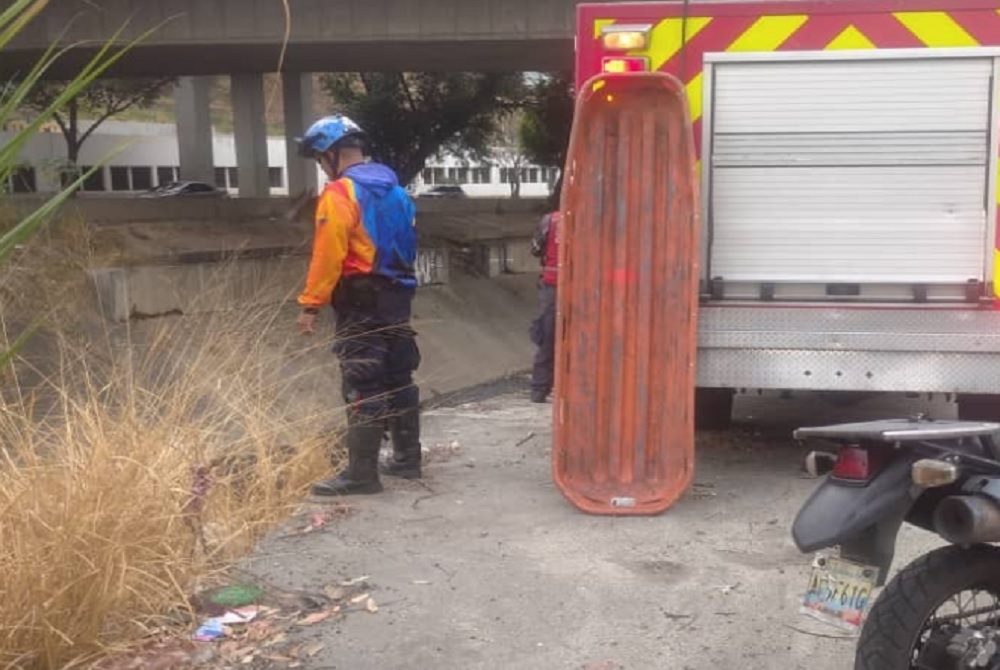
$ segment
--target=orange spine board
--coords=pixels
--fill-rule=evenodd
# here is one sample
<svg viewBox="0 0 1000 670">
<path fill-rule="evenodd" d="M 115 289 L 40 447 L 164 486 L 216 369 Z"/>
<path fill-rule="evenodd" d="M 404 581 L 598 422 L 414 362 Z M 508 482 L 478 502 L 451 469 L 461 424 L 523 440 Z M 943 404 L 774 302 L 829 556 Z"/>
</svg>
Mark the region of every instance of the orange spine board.
<svg viewBox="0 0 1000 670">
<path fill-rule="evenodd" d="M 587 513 L 615 515 L 654 515 L 669 509 L 691 484 L 694 466 L 694 402 L 700 245 L 699 201 L 695 151 L 690 117 L 683 87 L 672 75 L 657 72 L 596 76 L 581 88 L 569 149 L 563 197 L 558 298 L 556 383 L 554 415 L 553 476 L 557 487 L 574 506 Z"/>
</svg>

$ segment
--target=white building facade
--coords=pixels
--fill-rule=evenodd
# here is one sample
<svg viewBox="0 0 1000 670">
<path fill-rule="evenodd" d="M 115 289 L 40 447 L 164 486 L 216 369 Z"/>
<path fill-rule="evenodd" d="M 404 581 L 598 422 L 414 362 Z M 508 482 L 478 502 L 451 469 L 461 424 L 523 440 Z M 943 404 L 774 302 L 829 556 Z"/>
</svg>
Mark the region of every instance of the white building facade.
<svg viewBox="0 0 1000 670">
<path fill-rule="evenodd" d="M 84 186 L 84 193 L 122 195 L 138 193 L 179 179 L 179 152 L 175 126 L 171 124 L 107 121 L 82 145 L 79 163 L 86 170 L 95 165 L 101 165 Z M 557 176 L 556 170 L 528 165 L 516 160 L 499 160 L 494 164 L 443 156 L 432 160 L 410 187 L 410 191 L 418 195 L 438 185 L 458 185 L 471 197 L 510 197 L 512 193 L 511 181 L 519 181 L 519 195 L 525 197 L 543 197 L 548 195 Z M 66 163 L 66 143 L 57 126 L 51 124 L 28 141 L 21 155 L 21 167 L 6 186 L 6 191 L 15 193 L 54 192 L 59 188 L 59 171 Z M 235 196 L 239 186 L 234 136 L 213 133 L 213 149 L 215 168 L 215 185 Z M 269 183 L 272 196 L 288 196 L 286 143 L 282 137 L 269 137 L 267 143 Z M 0 131 L 0 142 L 7 142 L 13 131 Z M 320 173 L 319 183 L 326 181 Z"/>
</svg>

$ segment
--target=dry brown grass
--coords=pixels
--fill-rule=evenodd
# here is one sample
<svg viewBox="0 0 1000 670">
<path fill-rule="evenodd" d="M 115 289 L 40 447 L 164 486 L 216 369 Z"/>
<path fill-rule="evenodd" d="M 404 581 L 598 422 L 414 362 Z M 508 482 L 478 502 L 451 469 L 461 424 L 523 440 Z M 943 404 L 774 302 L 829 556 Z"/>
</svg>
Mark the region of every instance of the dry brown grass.
<svg viewBox="0 0 1000 670">
<path fill-rule="evenodd" d="M 323 400 L 336 396 L 334 382 L 318 364 L 330 355 L 297 344 L 279 307 L 176 318 L 115 329 L 103 326 L 80 338 L 79 332 L 50 327 L 47 355 L 52 365 L 41 370 L 36 357 L 32 376 L 7 375 L 0 412 L 0 667 L 48 670 L 85 666 L 103 654 L 142 639 L 169 609 L 183 607 L 199 580 L 247 552 L 259 537 L 287 515 L 315 477 L 324 474 L 338 419 Z M 303 391 L 320 396 L 315 403 L 303 398 Z M 217 285 L 225 292 L 225 277 Z"/>
</svg>

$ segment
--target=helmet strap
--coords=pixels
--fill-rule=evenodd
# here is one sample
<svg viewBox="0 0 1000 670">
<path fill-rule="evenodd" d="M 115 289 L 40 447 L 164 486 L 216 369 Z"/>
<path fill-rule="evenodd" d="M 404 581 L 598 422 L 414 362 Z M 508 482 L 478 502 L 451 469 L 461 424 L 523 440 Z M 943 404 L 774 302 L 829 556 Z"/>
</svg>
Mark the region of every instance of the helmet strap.
<svg viewBox="0 0 1000 670">
<path fill-rule="evenodd" d="M 333 146 L 332 152 L 333 170 L 337 177 L 339 178 L 341 174 L 340 165 L 340 156 L 341 154 L 339 146 Z"/>
</svg>

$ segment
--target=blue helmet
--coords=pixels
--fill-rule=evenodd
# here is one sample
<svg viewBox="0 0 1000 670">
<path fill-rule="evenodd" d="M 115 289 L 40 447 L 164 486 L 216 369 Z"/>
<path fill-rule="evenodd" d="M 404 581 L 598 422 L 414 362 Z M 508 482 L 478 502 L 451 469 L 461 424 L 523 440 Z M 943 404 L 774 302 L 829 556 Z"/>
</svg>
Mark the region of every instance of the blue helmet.
<svg viewBox="0 0 1000 670">
<path fill-rule="evenodd" d="M 328 151 L 344 140 L 350 138 L 364 138 L 364 132 L 361 127 L 348 117 L 339 114 L 322 118 L 314 123 L 298 141 L 300 155 L 304 157 L 313 158 Z"/>
</svg>

